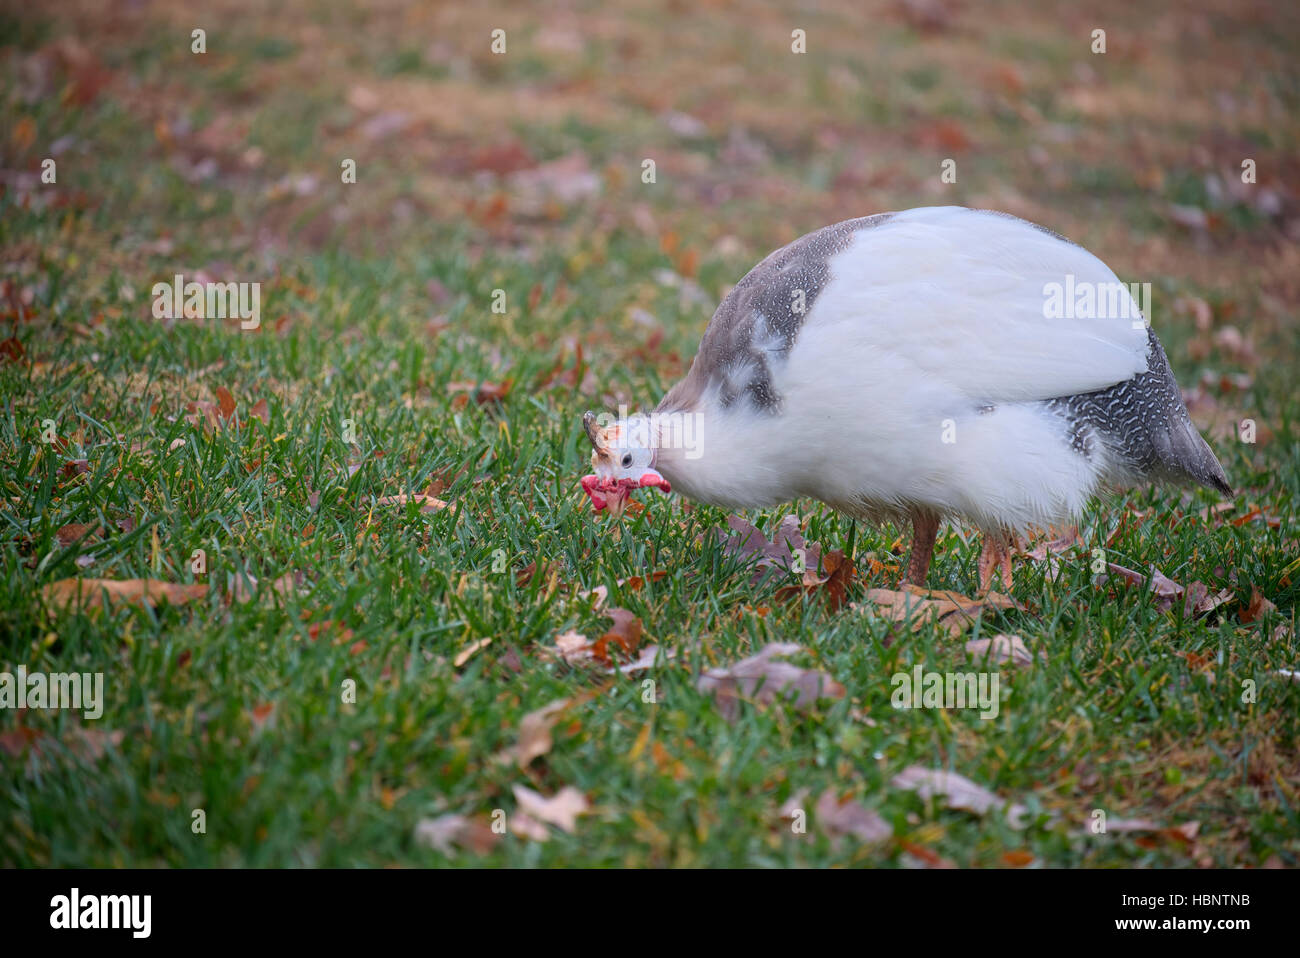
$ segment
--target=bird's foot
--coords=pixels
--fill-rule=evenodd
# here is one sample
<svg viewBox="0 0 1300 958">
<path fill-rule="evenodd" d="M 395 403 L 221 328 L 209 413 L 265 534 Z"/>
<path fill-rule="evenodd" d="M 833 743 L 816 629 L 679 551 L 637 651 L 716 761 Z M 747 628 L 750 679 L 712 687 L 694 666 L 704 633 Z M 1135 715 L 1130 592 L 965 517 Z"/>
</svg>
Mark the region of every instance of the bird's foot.
<svg viewBox="0 0 1300 958">
<path fill-rule="evenodd" d="M 987 593 L 992 585 L 995 571 L 999 574 L 1003 589 L 1009 591 L 1012 584 L 1011 561 L 1011 545 L 1006 539 L 986 534 L 982 538 L 982 548 L 978 563 L 979 585 L 980 593 Z"/>
<path fill-rule="evenodd" d="M 937 517 L 926 513 L 914 513 L 912 517 L 913 531 L 912 545 L 906 572 L 901 583 L 924 587 L 926 582 L 937 535 L 939 521 Z"/>
</svg>

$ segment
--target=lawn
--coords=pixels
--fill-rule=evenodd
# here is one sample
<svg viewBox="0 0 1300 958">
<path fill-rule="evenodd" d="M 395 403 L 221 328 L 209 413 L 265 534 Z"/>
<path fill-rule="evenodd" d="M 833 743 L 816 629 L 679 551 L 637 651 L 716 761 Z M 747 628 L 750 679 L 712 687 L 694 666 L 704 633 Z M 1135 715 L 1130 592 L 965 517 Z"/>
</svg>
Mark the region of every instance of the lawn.
<svg viewBox="0 0 1300 958">
<path fill-rule="evenodd" d="M 1300 8 L 1199 0 L 1158 12 L 1115 2 L 1027 10 L 1005 3 L 864 4 L 838 0 L 795 15 L 770 4 L 576 3 L 542 16 L 527 4 L 220 4 L 200 17 L 170 3 L 0 3 L 0 485 L 0 669 L 104 674 L 103 712 L 0 707 L 0 866 L 706 866 L 1271 867 L 1300 865 L 1300 647 L 1294 625 L 1300 578 L 1300 251 Z M 1011 602 L 943 618 L 895 617 L 881 600 L 897 587 L 908 530 L 854 524 L 811 501 L 742 516 L 769 536 L 791 515 L 824 559 L 806 578 L 777 561 L 764 573 L 728 538 L 728 513 L 655 493 L 617 522 L 593 514 L 578 486 L 589 456 L 581 413 L 653 405 L 684 372 L 716 302 L 762 255 L 812 229 L 853 215 L 946 203 L 1002 209 L 1052 228 L 1098 253 L 1126 281 L 1152 283 L 1155 326 L 1190 405 L 1237 491 L 1231 503 L 1203 490 L 1138 489 L 1095 502 L 1073 543 L 1048 530 L 1016 557 Z M 915 669 L 997 674 L 999 710 L 894 708 L 894 677 Z M 185 281 L 259 283 L 259 321 L 157 315 L 154 285 Z M 786 663 L 825 676 L 821 696 L 771 700 L 775 686 L 712 689 L 720 672 L 774 643 L 792 644 Z M 943 527 L 929 585 L 973 596 L 979 543 L 966 529 Z M 980 788 L 946 796 L 914 786 L 925 770 L 952 771 Z M 1003 634 L 1025 649 L 1005 662 L 967 646 Z M 109 595 L 91 580 L 152 580 Z"/>
</svg>

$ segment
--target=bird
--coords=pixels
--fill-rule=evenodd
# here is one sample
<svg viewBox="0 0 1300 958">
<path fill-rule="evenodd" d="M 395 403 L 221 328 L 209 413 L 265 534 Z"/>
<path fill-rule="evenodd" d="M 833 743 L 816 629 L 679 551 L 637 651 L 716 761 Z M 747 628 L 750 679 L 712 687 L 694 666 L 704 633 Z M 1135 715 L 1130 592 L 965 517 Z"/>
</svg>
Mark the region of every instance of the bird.
<svg viewBox="0 0 1300 958">
<path fill-rule="evenodd" d="M 957 521 L 980 532 L 979 587 L 987 592 L 996 574 L 1010 588 L 1012 544 L 1032 529 L 1069 525 L 1095 495 L 1150 482 L 1200 485 L 1232 498 L 1224 469 L 1189 417 L 1164 349 L 1149 322 L 1149 285 L 1125 284 L 1093 253 L 1044 227 L 1000 211 L 948 206 L 873 214 L 820 228 L 767 255 L 726 294 L 710 320 L 688 372 L 650 412 L 585 413 L 582 424 L 592 447 L 592 473 L 580 480 L 596 511 L 620 516 L 634 489 L 655 488 L 728 509 L 766 508 L 803 498 L 815 499 L 857 521 L 912 523 L 912 543 L 902 582 L 925 586 L 941 521 Z"/>
</svg>

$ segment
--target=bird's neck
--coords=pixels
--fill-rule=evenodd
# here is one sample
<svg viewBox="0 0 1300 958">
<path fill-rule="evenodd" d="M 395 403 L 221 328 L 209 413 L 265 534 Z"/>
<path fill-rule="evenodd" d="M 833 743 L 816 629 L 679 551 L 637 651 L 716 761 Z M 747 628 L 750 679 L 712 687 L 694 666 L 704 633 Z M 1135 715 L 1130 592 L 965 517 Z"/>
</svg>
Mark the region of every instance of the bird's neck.
<svg viewBox="0 0 1300 958">
<path fill-rule="evenodd" d="M 727 508 L 742 508 L 774 505 L 790 498 L 793 490 L 787 488 L 788 479 L 767 466 L 763 457 L 753 455 L 751 450 L 763 448 L 760 436 L 751 435 L 756 425 L 754 417 L 717 409 L 673 410 L 661 407 L 655 414 L 658 441 L 654 467 L 669 480 L 675 490 L 690 498 Z"/>
</svg>

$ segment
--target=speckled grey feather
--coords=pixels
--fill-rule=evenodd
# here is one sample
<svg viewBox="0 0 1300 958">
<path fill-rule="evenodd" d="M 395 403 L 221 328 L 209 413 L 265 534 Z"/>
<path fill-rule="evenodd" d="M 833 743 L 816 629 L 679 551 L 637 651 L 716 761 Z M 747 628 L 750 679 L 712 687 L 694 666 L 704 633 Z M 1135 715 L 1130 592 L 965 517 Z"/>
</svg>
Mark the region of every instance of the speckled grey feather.
<svg viewBox="0 0 1300 958">
<path fill-rule="evenodd" d="M 1146 478 L 1193 481 L 1229 496 L 1233 493 L 1220 464 L 1191 421 L 1163 349 L 1154 332 L 1148 329 L 1148 371 L 1100 391 L 1048 400 L 1046 406 L 1066 418 L 1072 447 L 1090 460 L 1098 454 L 1098 444 L 1104 446 L 1114 464 L 1115 479 L 1123 481 Z"/>
<path fill-rule="evenodd" d="M 803 322 L 829 279 L 829 259 L 847 247 L 855 231 L 881 224 L 894 214 L 885 213 L 839 222 L 808 234 L 769 255 L 746 274 L 720 304 L 708 326 L 687 376 L 666 395 L 658 411 L 691 410 L 710 387 L 717 386 L 721 405 L 726 408 L 745 396 L 759 412 L 779 413 L 781 398 L 773 388 L 769 359 L 782 358 L 793 347 Z M 802 312 L 797 310 L 799 290 L 802 294 Z"/>
</svg>

